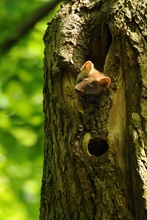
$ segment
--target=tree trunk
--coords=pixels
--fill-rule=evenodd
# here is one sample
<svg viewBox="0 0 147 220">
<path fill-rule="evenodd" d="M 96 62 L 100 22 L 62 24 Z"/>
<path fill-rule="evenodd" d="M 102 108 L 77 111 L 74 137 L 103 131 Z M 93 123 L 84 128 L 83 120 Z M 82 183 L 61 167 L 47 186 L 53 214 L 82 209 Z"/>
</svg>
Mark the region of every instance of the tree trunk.
<svg viewBox="0 0 147 220">
<path fill-rule="evenodd" d="M 40 220 L 61 220 L 59 219 L 74 220 L 107 220 L 130 219 L 143 220 L 147 219 L 147 175 L 146 171 L 147 161 L 146 157 L 147 147 L 146 132 L 147 134 L 147 109 L 146 105 L 147 93 L 147 76 L 146 72 L 147 54 L 147 17 L 146 4 L 144 0 L 109 0 L 105 1 L 99 0 L 82 0 L 76 1 L 65 1 L 57 15 L 49 24 L 44 37 L 45 47 L 45 72 L 44 95 L 45 130 L 45 139 L 44 162 L 41 197 Z M 103 72 L 111 78 L 111 83 L 110 88 L 99 97 L 95 96 L 87 97 L 82 96 L 75 91 L 75 83 L 81 67 L 86 60 L 91 60 L 97 69 Z"/>
</svg>

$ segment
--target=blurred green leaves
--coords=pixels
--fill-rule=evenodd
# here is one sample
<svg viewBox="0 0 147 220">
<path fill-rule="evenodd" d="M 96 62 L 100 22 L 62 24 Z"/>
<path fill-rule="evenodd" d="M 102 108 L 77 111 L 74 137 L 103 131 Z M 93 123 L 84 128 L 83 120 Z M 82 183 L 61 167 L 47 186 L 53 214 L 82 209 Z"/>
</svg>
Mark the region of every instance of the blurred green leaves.
<svg viewBox="0 0 147 220">
<path fill-rule="evenodd" d="M 39 213 L 40 194 L 43 158 L 43 124 L 44 118 L 42 108 L 43 69 L 43 52 L 44 50 L 43 37 L 46 27 L 47 21 L 56 13 L 57 8 L 52 13 L 36 24 L 30 33 L 26 36 L 6 54 L 0 56 L 0 196 L 0 219 L 5 220 L 34 220 L 38 219 Z M 25 0 L 15 0 L 11 1 L 7 0 L 0 0 L 0 27 L 1 31 L 0 42 L 2 44 L 7 36 L 16 34 L 11 32 L 17 25 L 37 8 L 42 5 L 46 1 L 35 1 Z"/>
</svg>

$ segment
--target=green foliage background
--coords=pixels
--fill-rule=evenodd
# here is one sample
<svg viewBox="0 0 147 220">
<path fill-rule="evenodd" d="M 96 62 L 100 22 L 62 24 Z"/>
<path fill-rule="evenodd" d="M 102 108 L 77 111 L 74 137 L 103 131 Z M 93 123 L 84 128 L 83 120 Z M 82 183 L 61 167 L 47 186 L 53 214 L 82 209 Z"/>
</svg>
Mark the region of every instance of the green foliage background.
<svg viewBox="0 0 147 220">
<path fill-rule="evenodd" d="M 50 12 L 48 16 L 42 20 L 38 22 L 28 35 L 22 38 L 20 42 L 15 45 L 10 51 L 0 56 L 0 220 L 37 220 L 39 215 L 40 193 L 42 172 L 43 156 L 43 120 L 44 122 L 42 107 L 43 69 L 43 49 L 44 51 L 43 37 L 46 27 L 47 21 L 56 13 L 57 7 L 54 11 Z M 7 0 L 0 0 L 0 28 L 1 32 L 0 37 L 0 44 L 2 45 L 6 38 L 15 32 L 13 31 L 18 24 L 22 24 L 29 15 L 37 8 L 42 5 L 46 1 L 15 0 L 11 1 Z"/>
</svg>

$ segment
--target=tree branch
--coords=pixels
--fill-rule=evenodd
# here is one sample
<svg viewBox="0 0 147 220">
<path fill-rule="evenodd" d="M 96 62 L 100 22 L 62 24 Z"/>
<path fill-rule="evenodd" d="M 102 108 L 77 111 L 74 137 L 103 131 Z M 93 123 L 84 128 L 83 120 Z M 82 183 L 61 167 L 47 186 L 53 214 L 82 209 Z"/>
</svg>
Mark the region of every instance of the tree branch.
<svg viewBox="0 0 147 220">
<path fill-rule="evenodd" d="M 0 46 L 0 54 L 3 54 L 7 52 L 20 40 L 30 31 L 31 31 L 35 24 L 49 13 L 57 4 L 61 2 L 61 0 L 52 0 L 35 10 L 31 16 L 27 19 L 24 20 L 17 28 L 12 31 L 13 34 L 11 35 L 7 38 L 5 40 Z"/>
</svg>

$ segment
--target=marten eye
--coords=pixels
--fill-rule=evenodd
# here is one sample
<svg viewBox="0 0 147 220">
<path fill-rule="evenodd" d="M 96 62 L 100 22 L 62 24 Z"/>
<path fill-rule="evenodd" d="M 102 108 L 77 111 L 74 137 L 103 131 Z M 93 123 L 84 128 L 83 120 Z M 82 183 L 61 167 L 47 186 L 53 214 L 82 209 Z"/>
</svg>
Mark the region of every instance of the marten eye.
<svg viewBox="0 0 147 220">
<path fill-rule="evenodd" d="M 77 81 L 77 85 L 78 84 L 84 79 L 80 79 Z"/>
<path fill-rule="evenodd" d="M 84 76 L 80 77 L 77 81 L 77 85 L 78 84 L 82 81 L 84 81 L 82 80 L 86 77 Z"/>
</svg>

